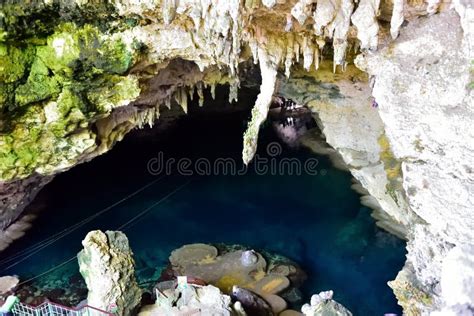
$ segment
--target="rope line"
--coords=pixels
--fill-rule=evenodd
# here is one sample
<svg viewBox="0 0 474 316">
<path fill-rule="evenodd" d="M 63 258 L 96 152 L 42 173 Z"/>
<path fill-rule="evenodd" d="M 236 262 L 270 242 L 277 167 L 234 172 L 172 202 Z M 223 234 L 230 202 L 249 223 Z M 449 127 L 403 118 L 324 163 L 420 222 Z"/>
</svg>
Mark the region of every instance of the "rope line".
<svg viewBox="0 0 474 316">
<path fill-rule="evenodd" d="M 98 212 L 69 227 L 68 227 L 57 233 L 11 256 L 0 261 L 0 265 L 3 265 L 12 261 L 26 254 L 29 254 L 23 259 L 27 259 L 39 251 L 50 245 L 54 243 L 58 240 L 68 235 L 79 228 L 122 203 L 127 200 L 140 193 L 152 185 L 163 179 L 166 176 L 161 176 L 161 177 L 152 181 L 148 183 L 144 186 L 135 191 L 121 199 Z M 6 270 L 14 265 L 11 265 L 4 269 Z M 25 261 L 21 260 L 20 262 Z"/>
<path fill-rule="evenodd" d="M 76 259 L 76 256 L 73 256 L 60 264 L 36 276 L 21 282 L 17 285 L 19 286 L 34 280 L 43 276 L 60 268 L 71 262 L 75 259 Z"/>
<path fill-rule="evenodd" d="M 144 215 L 157 206 L 164 202 L 172 196 L 181 190 L 190 183 L 193 179 L 190 179 L 183 184 L 176 188 L 172 191 L 153 204 L 142 211 L 125 223 L 119 226 L 117 229 L 118 230 L 122 229 L 126 227 L 126 230 L 132 226 L 131 224 L 135 224 Z M 19 283 L 19 286 L 37 279 L 58 269 L 66 265 L 76 259 L 76 255 L 59 264 L 33 277 Z M 125 226 L 130 225 L 127 227 Z"/>
<path fill-rule="evenodd" d="M 125 230 L 131 227 L 132 226 L 131 224 L 129 227 L 125 227 L 128 225 L 133 223 L 137 221 L 147 213 L 154 208 L 182 189 L 189 184 L 192 180 L 193 179 L 190 179 L 183 184 L 178 187 L 153 204 L 138 214 L 128 221 L 117 228 L 116 230 Z"/>
</svg>

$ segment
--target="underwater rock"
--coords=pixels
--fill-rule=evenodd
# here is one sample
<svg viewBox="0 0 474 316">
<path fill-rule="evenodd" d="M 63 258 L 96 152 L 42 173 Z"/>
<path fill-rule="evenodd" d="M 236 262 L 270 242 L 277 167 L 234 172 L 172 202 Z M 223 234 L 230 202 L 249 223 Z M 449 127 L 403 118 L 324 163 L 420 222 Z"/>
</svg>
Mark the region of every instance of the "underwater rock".
<svg viewBox="0 0 474 316">
<path fill-rule="evenodd" d="M 303 295 L 300 289 L 299 289 L 295 287 L 290 287 L 290 288 L 278 294 L 284 299 L 291 304 L 301 303 L 302 299 L 303 299 Z"/>
<path fill-rule="evenodd" d="M 170 256 L 170 262 L 172 259 L 172 267 L 176 275 L 185 275 L 198 278 L 210 284 L 215 285 L 225 292 L 230 293 L 233 285 L 241 285 L 255 282 L 253 275 L 253 271 L 261 271 L 265 274 L 267 264 L 264 258 L 260 254 L 256 253 L 258 259 L 255 264 L 248 266 L 242 264 L 241 261 L 243 250 L 231 251 L 218 256 L 216 247 L 200 244 L 193 244 L 184 246 L 180 248 Z M 189 257 L 187 249 L 193 250 Z M 198 255 L 194 255 L 197 248 L 199 250 Z"/>
<path fill-rule="evenodd" d="M 178 249 L 172 252 L 169 258 L 171 264 L 176 267 L 181 266 L 185 266 L 192 263 L 211 262 L 217 257 L 218 253 L 217 249 L 215 247 L 205 244 L 192 244 L 188 245 L 185 245 Z"/>
<path fill-rule="evenodd" d="M 241 258 L 241 261 L 242 265 L 247 266 L 254 266 L 258 261 L 258 257 L 253 250 L 243 251 Z"/>
<path fill-rule="evenodd" d="M 171 266 L 174 276 L 186 275 L 190 279 L 197 279 L 209 284 L 215 285 L 225 293 L 231 293 L 234 286 L 251 291 L 262 297 L 271 297 L 276 309 L 280 310 L 283 305 L 286 309 L 286 302 L 282 299 L 273 295 L 300 286 L 306 278 L 306 274 L 293 262 L 282 256 L 264 253 L 270 261 L 268 265 L 266 260 L 260 253 L 253 250 L 248 250 L 238 245 L 229 246 L 221 244 L 217 245 L 220 253 L 216 253 L 217 249 L 212 246 L 200 244 L 190 244 L 182 247 L 172 252 L 169 260 L 174 262 Z M 290 278 L 294 278 L 294 283 L 290 282 Z"/>
<path fill-rule="evenodd" d="M 311 303 L 303 305 L 302 310 L 303 314 L 307 316 L 352 316 L 352 313 L 348 310 L 342 305 L 332 299 L 333 295 L 333 291 L 324 291 L 314 295 L 311 298 Z"/>
<path fill-rule="evenodd" d="M 247 314 L 251 315 L 260 316 L 273 316 L 272 308 L 267 301 L 255 293 L 251 291 L 235 286 L 233 286 L 232 291 L 231 297 L 241 303 L 243 307 Z"/>
<path fill-rule="evenodd" d="M 262 297 L 271 307 L 272 310 L 275 315 L 277 315 L 281 312 L 286 309 L 288 304 L 286 302 L 283 298 L 277 295 L 273 294 L 263 294 Z"/>
<path fill-rule="evenodd" d="M 134 262 L 127 238 L 122 232 L 114 231 L 107 231 L 104 233 L 98 230 L 89 232 L 82 242 L 84 249 L 78 253 L 78 259 L 80 271 L 87 285 L 88 290 L 87 303 L 92 306 L 104 310 L 110 310 L 112 306 L 116 307 L 115 314 L 126 316 L 131 315 L 140 302 L 141 298 L 141 291 L 137 284 L 135 277 Z"/>
<path fill-rule="evenodd" d="M 290 282 L 288 278 L 283 276 L 274 275 L 270 274 L 265 276 L 261 279 L 255 282 L 245 285 L 249 288 L 258 293 L 267 294 L 276 294 L 282 292 L 290 286 Z"/>
</svg>

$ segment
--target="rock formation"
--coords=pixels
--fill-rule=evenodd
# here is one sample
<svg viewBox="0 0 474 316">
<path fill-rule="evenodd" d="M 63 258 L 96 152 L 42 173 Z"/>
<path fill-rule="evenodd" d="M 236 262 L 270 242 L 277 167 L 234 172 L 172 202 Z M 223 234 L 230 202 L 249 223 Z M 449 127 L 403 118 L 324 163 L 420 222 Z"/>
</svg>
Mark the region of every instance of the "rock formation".
<svg viewBox="0 0 474 316">
<path fill-rule="evenodd" d="M 238 314 L 233 310 L 230 297 L 221 293 L 219 289 L 211 285 L 203 286 L 188 284 L 185 289 L 178 289 L 171 288 L 157 293 L 157 298 L 155 304 L 144 306 L 140 311 L 139 316 L 170 315 L 168 316 L 191 315 L 200 315 L 221 316 L 240 315 L 245 316 L 245 314 Z"/>
<path fill-rule="evenodd" d="M 104 233 L 100 231 L 90 231 L 82 243 L 84 248 L 78 255 L 80 272 L 85 280 L 88 290 L 87 303 L 91 306 L 108 311 L 112 311 L 117 315 L 122 315 L 126 316 L 131 315 L 140 302 L 141 298 L 141 291 L 137 284 L 135 277 L 134 262 L 127 238 L 122 232 L 107 231 Z"/>
<path fill-rule="evenodd" d="M 3 301 L 8 295 L 12 294 L 12 291 L 18 286 L 19 282 L 19 281 L 18 277 L 14 276 L 1 276 L 0 279 L 0 301 Z"/>
<path fill-rule="evenodd" d="M 186 113 L 188 97 L 196 94 L 202 104 L 204 89 L 209 88 L 213 95 L 216 84 L 229 84 L 229 100 L 235 100 L 240 85 L 256 86 L 252 62 L 258 63 L 262 78 L 260 93 L 252 113 L 252 119 L 244 136 L 243 161 L 249 164 L 256 150 L 259 127 L 266 117 L 273 94 L 296 100 L 311 108 L 327 142 L 338 152 L 366 194 L 362 203 L 373 206 L 378 225 L 408 240 L 408 255 L 405 267 L 391 284 L 406 313 L 414 315 L 460 308 L 474 308 L 474 297 L 468 296 L 459 301 L 452 300 L 445 276 L 450 275 L 465 294 L 472 292 L 471 270 L 452 269 L 453 261 L 464 267 L 471 263 L 474 225 L 473 134 L 471 124 L 474 115 L 471 64 L 474 57 L 474 9 L 471 1 L 453 0 L 451 8 L 442 1 L 398 0 L 238 0 L 122 1 L 100 2 L 83 0 L 6 2 L 0 5 L 0 221 L 0 250 L 24 233 L 32 219 L 22 217 L 23 209 L 39 190 L 56 174 L 108 151 L 133 128 L 153 124 L 160 117 L 160 108 L 178 104 Z"/>
<path fill-rule="evenodd" d="M 305 316 L 352 316 L 352 313 L 343 306 L 337 302 L 332 299 L 333 295 L 333 291 L 324 291 L 326 292 L 321 292 L 312 296 L 310 304 L 306 304 L 302 306 L 302 311 Z"/>
</svg>

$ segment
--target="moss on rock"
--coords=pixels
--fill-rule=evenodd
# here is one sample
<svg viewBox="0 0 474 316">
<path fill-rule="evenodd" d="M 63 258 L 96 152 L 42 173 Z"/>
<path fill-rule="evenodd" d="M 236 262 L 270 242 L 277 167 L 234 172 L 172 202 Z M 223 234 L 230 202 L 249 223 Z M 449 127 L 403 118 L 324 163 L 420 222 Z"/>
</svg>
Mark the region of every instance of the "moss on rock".
<svg viewBox="0 0 474 316">
<path fill-rule="evenodd" d="M 95 147 L 95 134 L 86 128 L 97 119 L 110 113 L 114 108 L 126 105 L 138 97 L 140 90 L 137 78 L 126 73 L 132 64 L 134 53 L 119 39 L 115 39 L 102 33 L 97 27 L 87 24 L 80 26 L 70 22 L 60 24 L 46 38 L 23 42 L 24 46 L 9 44 L 0 44 L 0 108 L 2 112 L 2 123 L 0 127 L 0 179 L 5 180 L 25 177 L 35 171 L 42 173 L 54 172 L 55 168 L 67 167 L 76 163 L 85 152 Z"/>
<path fill-rule="evenodd" d="M 60 91 L 60 85 L 57 79 L 53 76 L 49 76 L 49 70 L 40 58 L 36 58 L 33 63 L 26 83 L 17 87 L 15 93 L 15 101 L 18 106 L 23 106 L 32 103 L 48 99 L 52 97 L 57 97 Z"/>
<path fill-rule="evenodd" d="M 30 45 L 24 48 L 18 47 L 11 45 L 0 44 L 0 82 L 7 83 L 11 83 L 16 81 L 22 78 L 29 64 L 32 60 L 34 54 L 34 50 Z"/>
</svg>

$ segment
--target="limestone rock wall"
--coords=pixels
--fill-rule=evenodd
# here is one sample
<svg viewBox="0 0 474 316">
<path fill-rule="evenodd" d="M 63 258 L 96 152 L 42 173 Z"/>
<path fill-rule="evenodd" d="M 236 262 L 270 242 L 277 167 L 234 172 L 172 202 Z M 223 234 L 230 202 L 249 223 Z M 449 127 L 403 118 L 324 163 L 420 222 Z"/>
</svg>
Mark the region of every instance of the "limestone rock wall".
<svg viewBox="0 0 474 316">
<path fill-rule="evenodd" d="M 108 2 L 51 0 L 1 3 L 0 13 L 0 179 L 4 198 L 0 215 L 0 228 L 3 245 L 18 237 L 27 225 L 8 232 L 36 191 L 54 175 L 109 150 L 133 128 L 153 124 L 160 116 L 160 106 L 170 107 L 177 103 L 186 113 L 188 97 L 197 94 L 202 105 L 203 89 L 214 90 L 216 84 L 229 84 L 229 99 L 236 99 L 238 86 L 245 84 L 247 61 L 258 63 L 264 80 L 243 145 L 243 161 L 250 162 L 256 150 L 259 126 L 266 117 L 271 94 L 278 94 L 298 100 L 312 109 L 327 140 L 340 154 L 354 176 L 369 194 L 363 198 L 363 203 L 372 206 L 379 225 L 409 240 L 407 264 L 392 286 L 407 314 L 426 314 L 433 310 L 472 308 L 474 299 L 448 300 L 442 274 L 453 275 L 452 260 L 470 261 L 472 257 L 459 255 L 459 250 L 470 251 L 473 238 L 473 207 L 472 146 L 473 96 L 469 86 L 473 79 L 469 68 L 473 58 L 473 7 L 469 1 L 453 0 L 454 12 L 442 1 L 402 0 L 248 0 L 112 1 Z M 350 63 L 361 50 L 356 63 L 368 76 L 356 70 Z M 464 279 L 459 275 L 459 284 L 465 284 Z"/>
<path fill-rule="evenodd" d="M 463 31 L 469 13 L 460 16 L 453 11 L 448 11 L 424 20 L 414 21 L 400 31 L 400 36 L 395 43 L 372 54 L 366 54 L 356 62 L 373 77 L 373 95 L 379 105 L 379 111 L 394 157 L 400 161 L 403 187 L 410 209 L 424 221 L 411 228 L 405 277 L 416 280 L 419 289 L 426 293 L 436 293 L 426 305 L 436 308 L 445 298 L 440 291 L 440 283 L 447 282 L 440 278 L 444 260 L 450 249 L 474 243 L 474 220 L 472 212 L 474 208 L 474 178 L 471 166 L 474 161 L 474 153 L 470 144 L 474 143 L 472 124 L 474 117 L 474 93 L 469 86 L 472 80 L 469 68 L 473 57 L 471 29 Z M 391 287 L 399 287 L 400 283 L 394 282 Z"/>
<path fill-rule="evenodd" d="M 421 221 L 410 209 L 401 188 L 401 175 L 399 163 L 393 156 L 390 150 L 390 146 L 385 134 L 384 126 L 377 109 L 371 106 L 370 91 L 367 75 L 351 64 L 344 73 L 333 75 L 331 62 L 323 62 L 319 70 L 308 73 L 304 71 L 294 71 L 291 79 L 279 81 L 279 93 L 308 106 L 313 112 L 316 120 L 326 138 L 326 142 L 332 146 L 342 158 L 354 177 L 358 180 L 365 190 L 361 202 L 374 210 L 373 216 L 377 219 L 377 225 L 406 240 L 410 224 Z M 311 149 L 311 135 L 308 134 L 306 143 Z"/>
<path fill-rule="evenodd" d="M 127 316 L 131 315 L 140 302 L 141 298 L 141 290 L 138 286 L 135 277 L 134 262 L 127 238 L 122 232 L 108 231 L 104 233 L 100 231 L 90 231 L 82 242 L 84 248 L 78 255 L 80 272 L 85 280 L 88 290 L 87 303 L 91 306 L 107 311 L 112 311 L 117 315 Z"/>
</svg>

